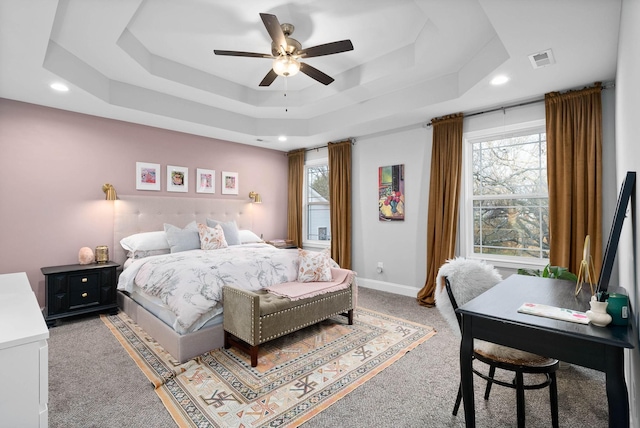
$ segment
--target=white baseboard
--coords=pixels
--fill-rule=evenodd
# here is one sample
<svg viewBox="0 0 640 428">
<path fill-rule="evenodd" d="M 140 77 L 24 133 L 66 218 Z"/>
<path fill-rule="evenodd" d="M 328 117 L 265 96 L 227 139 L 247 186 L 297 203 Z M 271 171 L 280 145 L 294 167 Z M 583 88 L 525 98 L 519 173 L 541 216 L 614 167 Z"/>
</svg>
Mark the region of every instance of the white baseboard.
<svg viewBox="0 0 640 428">
<path fill-rule="evenodd" d="M 357 283 L 359 287 L 363 287 L 392 293 L 410 297 L 417 297 L 419 290 L 417 288 L 404 285 L 369 279 L 357 277 Z"/>
</svg>

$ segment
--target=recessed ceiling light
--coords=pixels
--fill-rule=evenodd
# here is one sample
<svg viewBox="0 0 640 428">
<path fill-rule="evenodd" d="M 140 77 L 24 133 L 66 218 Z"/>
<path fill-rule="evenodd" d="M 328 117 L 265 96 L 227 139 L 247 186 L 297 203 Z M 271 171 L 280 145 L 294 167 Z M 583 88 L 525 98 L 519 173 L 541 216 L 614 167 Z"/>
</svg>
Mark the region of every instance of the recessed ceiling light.
<svg viewBox="0 0 640 428">
<path fill-rule="evenodd" d="M 281 142 L 283 142 L 287 141 L 287 137 L 283 135 L 282 135 L 278 137 L 278 140 Z"/>
<path fill-rule="evenodd" d="M 69 87 L 66 85 L 62 83 L 54 83 L 49 86 L 56 91 L 65 92 L 69 91 Z"/>
<path fill-rule="evenodd" d="M 491 80 L 491 84 L 494 85 L 500 85 L 504 84 L 509 81 L 509 78 L 507 76 L 503 75 L 498 75 Z"/>
</svg>

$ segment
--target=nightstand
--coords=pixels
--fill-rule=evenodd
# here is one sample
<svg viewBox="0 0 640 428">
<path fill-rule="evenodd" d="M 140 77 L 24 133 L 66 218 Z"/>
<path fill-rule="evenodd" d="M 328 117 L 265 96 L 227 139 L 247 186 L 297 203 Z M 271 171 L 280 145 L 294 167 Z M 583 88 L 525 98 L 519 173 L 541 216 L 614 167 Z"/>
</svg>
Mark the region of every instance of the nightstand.
<svg viewBox="0 0 640 428">
<path fill-rule="evenodd" d="M 48 327 L 54 326 L 57 320 L 76 315 L 107 311 L 111 314 L 116 314 L 118 310 L 116 299 L 117 274 L 116 270 L 120 265 L 113 262 L 99 264 L 95 263 L 86 265 L 79 264 L 47 267 L 40 268 L 45 277 L 45 303 L 44 316 Z"/>
</svg>

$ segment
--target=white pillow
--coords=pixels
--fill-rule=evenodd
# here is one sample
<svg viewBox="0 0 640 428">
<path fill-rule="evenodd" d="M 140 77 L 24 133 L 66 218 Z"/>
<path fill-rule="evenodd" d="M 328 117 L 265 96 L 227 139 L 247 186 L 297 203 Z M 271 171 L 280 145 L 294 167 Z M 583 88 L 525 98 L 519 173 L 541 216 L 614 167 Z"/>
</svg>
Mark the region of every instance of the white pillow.
<svg viewBox="0 0 640 428">
<path fill-rule="evenodd" d="M 164 231 L 153 231 L 134 234 L 123 238 L 120 242 L 121 246 L 128 252 L 127 257 L 136 259 L 154 255 L 167 254 L 170 252 L 170 245 Z"/>
<path fill-rule="evenodd" d="M 253 243 L 259 243 L 264 242 L 262 239 L 253 232 L 249 230 L 244 230 L 240 229 L 242 230 L 238 230 L 239 239 L 242 244 Z"/>
<path fill-rule="evenodd" d="M 198 228 L 200 240 L 200 248 L 204 250 L 211 250 L 223 248 L 227 248 L 228 246 L 225 236 L 224 232 L 220 224 L 218 224 L 214 227 L 209 227 L 204 224 L 198 224 Z"/>
<path fill-rule="evenodd" d="M 332 274 L 331 272 L 332 262 L 329 249 L 325 249 L 319 252 L 311 251 L 302 249 L 298 249 L 299 259 L 298 282 L 326 282 L 332 280 Z"/>
</svg>

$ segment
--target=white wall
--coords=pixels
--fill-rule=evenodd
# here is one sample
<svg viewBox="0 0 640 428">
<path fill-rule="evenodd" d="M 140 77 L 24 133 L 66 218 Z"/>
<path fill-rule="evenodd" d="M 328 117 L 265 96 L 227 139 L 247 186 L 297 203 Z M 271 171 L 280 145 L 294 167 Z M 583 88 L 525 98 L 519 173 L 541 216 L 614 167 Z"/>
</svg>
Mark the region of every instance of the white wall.
<svg viewBox="0 0 640 428">
<path fill-rule="evenodd" d="M 353 268 L 358 274 L 359 285 L 414 297 L 424 285 L 426 278 L 426 233 L 432 140 L 431 127 L 420 127 L 416 127 L 364 138 L 358 138 L 353 148 L 353 219 Z M 608 235 L 617 196 L 617 185 L 615 175 L 614 90 L 608 89 L 602 92 L 603 114 L 603 207 L 603 220 L 604 246 Z M 406 216 L 404 222 L 379 222 L 377 215 L 378 167 L 405 163 Z M 531 104 L 465 118 L 463 132 L 471 132 L 544 119 L 545 115 L 544 101 Z M 504 278 L 516 272 L 516 270 L 498 266 Z M 376 272 L 377 262 L 383 262 L 384 270 L 380 275 Z M 312 152 L 307 153 L 307 159 L 327 154 Z M 617 283 L 615 269 L 611 284 Z"/>
<path fill-rule="evenodd" d="M 640 128 L 638 119 L 640 115 L 640 54 L 640 3 L 636 0 L 623 0 L 622 5 L 616 83 L 616 159 L 618 183 L 620 185 L 627 171 L 640 172 Z M 620 282 L 629 292 L 637 328 L 640 324 L 640 288 L 638 284 L 638 272 L 640 272 L 640 256 L 633 254 L 631 222 L 626 219 L 617 255 L 620 269 Z M 640 427 L 640 406 L 639 402 L 640 388 L 640 350 L 636 341 L 636 349 L 626 351 L 626 375 L 631 407 L 631 426 Z M 640 219 L 640 202 L 638 189 L 640 185 L 636 183 L 636 196 L 633 211 L 636 222 Z M 636 224 L 635 243 L 640 242 L 640 227 Z"/>
<path fill-rule="evenodd" d="M 352 188 L 353 218 L 352 269 L 358 273 L 358 282 L 362 286 L 414 297 L 423 286 L 426 278 L 426 237 L 429 172 L 431 159 L 431 129 L 417 125 L 415 128 L 392 132 L 387 134 L 360 138 L 356 140 L 352 153 Z M 378 167 L 399 164 L 405 164 L 405 221 L 381 222 L 378 218 Z M 383 273 L 377 273 L 377 262 L 383 262 Z"/>
</svg>

